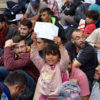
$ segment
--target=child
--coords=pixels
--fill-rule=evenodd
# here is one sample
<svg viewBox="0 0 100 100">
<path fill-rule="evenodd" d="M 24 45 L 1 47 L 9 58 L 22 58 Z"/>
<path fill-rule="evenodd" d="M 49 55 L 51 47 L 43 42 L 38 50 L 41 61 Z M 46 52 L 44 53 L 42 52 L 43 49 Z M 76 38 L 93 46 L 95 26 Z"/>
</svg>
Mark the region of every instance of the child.
<svg viewBox="0 0 100 100">
<path fill-rule="evenodd" d="M 95 21 L 97 20 L 99 15 L 98 12 L 94 11 L 95 10 L 91 10 L 87 12 L 86 17 L 86 22 L 87 24 L 85 28 L 84 33 L 86 36 L 87 38 L 96 28 Z"/>
<path fill-rule="evenodd" d="M 31 47 L 31 59 L 39 70 L 41 74 L 40 75 L 38 82 L 39 87 L 39 91 L 41 94 L 40 98 L 38 99 L 41 100 L 57 100 L 57 96 L 58 90 L 62 83 L 62 77 L 65 72 L 67 68 L 66 68 L 68 64 L 68 54 L 66 50 L 63 45 L 62 46 L 61 39 L 59 37 L 55 37 L 54 40 L 57 44 L 50 44 L 47 46 L 45 48 L 43 52 L 44 52 L 45 60 L 40 57 L 38 52 L 36 40 L 34 38 L 33 42 L 34 41 Z M 59 44 L 59 48 L 58 46 Z"/>
</svg>

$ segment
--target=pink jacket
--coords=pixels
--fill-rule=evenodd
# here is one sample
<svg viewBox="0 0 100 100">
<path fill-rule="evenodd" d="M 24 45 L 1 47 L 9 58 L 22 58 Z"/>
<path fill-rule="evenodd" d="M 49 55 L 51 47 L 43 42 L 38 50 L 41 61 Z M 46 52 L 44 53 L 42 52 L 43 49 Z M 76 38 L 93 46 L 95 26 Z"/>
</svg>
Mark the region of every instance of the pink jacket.
<svg viewBox="0 0 100 100">
<path fill-rule="evenodd" d="M 36 66 L 39 70 L 40 72 L 40 76 L 38 81 L 39 85 L 39 92 L 42 94 L 47 96 L 51 98 L 57 97 L 57 94 L 58 90 L 62 83 L 62 76 L 65 72 L 67 70 L 68 60 L 68 54 L 66 49 L 64 48 L 65 49 L 60 49 L 61 57 L 60 63 L 59 61 L 56 65 L 53 65 L 52 67 L 45 63 L 44 59 L 43 59 L 39 56 L 37 47 L 33 46 L 31 48 L 31 59 L 32 61 Z"/>
</svg>

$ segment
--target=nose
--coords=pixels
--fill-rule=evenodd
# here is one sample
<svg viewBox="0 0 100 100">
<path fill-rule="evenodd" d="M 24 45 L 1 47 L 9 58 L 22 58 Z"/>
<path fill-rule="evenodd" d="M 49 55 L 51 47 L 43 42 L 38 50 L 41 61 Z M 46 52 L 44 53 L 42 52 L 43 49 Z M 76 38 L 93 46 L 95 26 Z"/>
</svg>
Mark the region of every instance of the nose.
<svg viewBox="0 0 100 100">
<path fill-rule="evenodd" d="M 21 53 L 22 52 L 22 48 L 19 48 L 19 53 Z"/>
<path fill-rule="evenodd" d="M 99 70 L 100 72 L 100 66 L 99 64 L 96 68 L 96 70 Z"/>
<path fill-rule="evenodd" d="M 50 58 L 52 58 L 54 56 L 50 54 L 49 57 Z"/>
</svg>

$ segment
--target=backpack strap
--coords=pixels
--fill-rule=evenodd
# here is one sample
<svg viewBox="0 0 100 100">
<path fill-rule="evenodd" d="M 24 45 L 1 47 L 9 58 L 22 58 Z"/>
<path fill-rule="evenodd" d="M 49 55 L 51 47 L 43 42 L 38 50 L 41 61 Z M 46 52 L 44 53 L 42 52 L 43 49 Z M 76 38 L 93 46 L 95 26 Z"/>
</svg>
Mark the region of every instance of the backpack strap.
<svg viewBox="0 0 100 100">
<path fill-rule="evenodd" d="M 3 91 L 7 96 L 9 100 L 10 100 L 11 95 L 9 89 L 8 88 L 4 83 L 0 82 L 0 86 L 1 86 Z"/>
</svg>

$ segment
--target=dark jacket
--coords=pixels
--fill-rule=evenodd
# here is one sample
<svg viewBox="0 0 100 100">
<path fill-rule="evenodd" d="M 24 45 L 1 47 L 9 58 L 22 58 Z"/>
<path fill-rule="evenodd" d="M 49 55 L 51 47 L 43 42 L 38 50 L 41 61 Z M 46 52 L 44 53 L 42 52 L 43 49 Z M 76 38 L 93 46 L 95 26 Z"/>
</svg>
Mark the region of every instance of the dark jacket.
<svg viewBox="0 0 100 100">
<path fill-rule="evenodd" d="M 79 1 L 77 1 L 73 3 L 69 9 L 70 10 L 65 10 L 64 13 L 66 15 L 70 15 L 71 16 L 75 15 L 75 11 L 77 7 L 81 4 L 83 3 Z"/>
<path fill-rule="evenodd" d="M 11 25 L 7 26 L 9 27 L 6 37 L 6 40 L 11 39 L 14 35 L 19 34 L 18 30 L 11 26 Z"/>
<path fill-rule="evenodd" d="M 51 17 L 52 24 L 56 25 L 59 29 L 58 34 L 58 35 L 61 39 L 63 44 L 68 40 L 65 38 L 65 31 L 62 26 L 63 25 L 59 24 L 58 19 L 57 21 L 55 17 Z"/>
<path fill-rule="evenodd" d="M 88 10 L 88 8 L 90 4 L 88 3 L 83 3 L 81 4 L 76 8 L 75 13 L 74 19 L 77 24 L 79 23 L 80 19 L 85 19 L 86 18 L 86 14 Z"/>
</svg>

